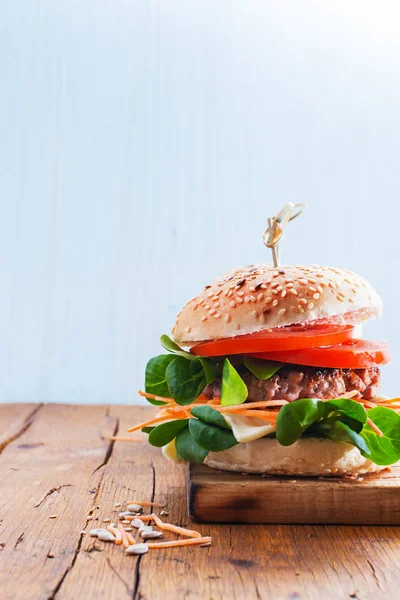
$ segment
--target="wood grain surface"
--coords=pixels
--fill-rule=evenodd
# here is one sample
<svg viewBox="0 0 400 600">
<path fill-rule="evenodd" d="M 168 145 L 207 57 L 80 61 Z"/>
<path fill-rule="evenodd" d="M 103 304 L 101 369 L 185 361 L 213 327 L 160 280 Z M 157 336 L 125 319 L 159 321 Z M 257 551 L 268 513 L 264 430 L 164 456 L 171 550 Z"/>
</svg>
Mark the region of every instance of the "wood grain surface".
<svg viewBox="0 0 400 600">
<path fill-rule="evenodd" d="M 135 435 L 139 441 L 134 443 L 110 442 L 108 438 L 114 431 L 123 436 L 128 426 L 150 415 L 153 409 L 123 407 L 46 405 L 34 411 L 35 407 L 0 407 L 0 432 L 11 431 L 13 440 L 2 448 L 0 457 L 0 587 L 2 600 L 73 600 L 80 598 L 87 600 L 102 598 L 109 600 L 222 599 L 321 599 L 356 598 L 360 600 L 397 597 L 400 559 L 400 528 L 385 526 L 357 526 L 193 524 L 187 513 L 185 475 L 185 467 L 172 465 L 163 458 L 160 451 L 147 445 L 142 434 Z M 193 527 L 214 540 L 210 548 L 180 548 L 152 551 L 141 557 L 126 557 L 119 547 L 102 543 L 82 534 L 107 517 L 116 519 L 116 504 L 132 497 L 166 503 L 169 521 Z"/>
<path fill-rule="evenodd" d="M 215 470 L 205 465 L 190 465 L 188 472 L 188 493 L 189 513 L 199 521 L 212 522 L 314 524 L 351 524 L 400 525 L 400 466 L 395 467 L 380 474 L 362 477 L 356 480 L 333 478 L 307 478 L 273 477 L 265 478 L 254 475 L 243 475 Z"/>
</svg>

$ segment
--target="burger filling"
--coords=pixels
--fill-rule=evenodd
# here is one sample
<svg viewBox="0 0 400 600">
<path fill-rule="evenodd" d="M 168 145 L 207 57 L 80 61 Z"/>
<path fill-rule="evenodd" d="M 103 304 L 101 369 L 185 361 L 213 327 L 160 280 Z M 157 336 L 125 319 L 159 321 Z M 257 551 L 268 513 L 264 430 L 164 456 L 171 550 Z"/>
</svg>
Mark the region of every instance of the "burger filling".
<svg viewBox="0 0 400 600">
<path fill-rule="evenodd" d="M 249 394 L 244 402 L 257 402 L 265 400 L 284 400 L 292 402 L 302 398 L 316 398 L 326 400 L 336 398 L 356 390 L 361 398 L 370 399 L 377 395 L 380 387 L 380 371 L 377 367 L 361 369 L 336 369 L 308 367 L 291 365 L 282 368 L 268 380 L 262 381 L 243 367 L 237 369 L 247 388 Z M 211 399 L 221 397 L 222 378 L 218 376 L 213 383 L 205 387 L 203 394 Z"/>
<path fill-rule="evenodd" d="M 265 353 L 244 352 L 243 345 L 239 354 L 236 342 L 230 341 L 226 349 L 232 351 L 224 355 L 206 355 L 184 350 L 166 336 L 161 336 L 161 343 L 167 352 L 150 359 L 146 367 L 145 391 L 140 393 L 159 409 L 157 415 L 149 421 L 133 427 L 129 431 L 141 430 L 149 434 L 149 444 L 163 448 L 164 455 L 176 462 L 183 460 L 193 463 L 203 463 L 209 452 L 224 451 L 240 443 L 247 443 L 263 437 L 275 438 L 281 446 L 290 446 L 303 437 L 323 438 L 355 446 L 362 455 L 378 465 L 390 465 L 400 460 L 400 399 L 390 399 L 378 396 L 380 385 L 380 365 L 387 363 L 391 358 L 385 342 L 370 342 L 353 338 L 331 346 L 317 346 Z M 264 338 L 271 344 L 270 335 L 267 331 Z M 261 343 L 259 334 L 256 343 Z"/>
</svg>

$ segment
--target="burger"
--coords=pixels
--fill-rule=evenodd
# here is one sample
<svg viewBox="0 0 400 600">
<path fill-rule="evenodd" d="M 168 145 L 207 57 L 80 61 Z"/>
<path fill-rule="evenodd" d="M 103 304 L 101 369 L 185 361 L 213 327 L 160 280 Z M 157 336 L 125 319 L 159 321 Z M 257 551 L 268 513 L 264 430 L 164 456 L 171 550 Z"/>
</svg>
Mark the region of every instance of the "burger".
<svg viewBox="0 0 400 600">
<path fill-rule="evenodd" d="M 348 270 L 314 265 L 274 267 L 262 264 L 236 269 L 216 279 L 185 305 L 178 315 L 170 337 L 163 335 L 160 341 L 166 352 L 148 360 L 145 376 L 145 392 L 138 392 L 159 408 L 155 418 L 130 429 L 141 429 L 148 434 L 150 444 L 161 448 L 165 456 L 174 462 L 203 463 L 215 469 L 260 474 L 302 476 L 356 476 L 380 471 L 400 460 L 400 401 L 380 395 L 381 367 L 391 360 L 386 342 L 361 339 L 361 323 L 382 314 L 382 300 L 366 279 Z"/>
</svg>

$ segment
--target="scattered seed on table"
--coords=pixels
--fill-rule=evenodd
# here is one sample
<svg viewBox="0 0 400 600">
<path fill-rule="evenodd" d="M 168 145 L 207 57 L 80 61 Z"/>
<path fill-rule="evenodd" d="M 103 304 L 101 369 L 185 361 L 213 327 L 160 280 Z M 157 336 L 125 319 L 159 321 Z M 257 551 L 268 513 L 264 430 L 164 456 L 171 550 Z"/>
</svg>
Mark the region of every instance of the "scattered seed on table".
<svg viewBox="0 0 400 600">
<path fill-rule="evenodd" d="M 128 532 L 132 531 L 132 527 L 124 527 L 124 531 Z"/>
<path fill-rule="evenodd" d="M 91 529 L 89 533 L 91 537 L 97 537 L 99 532 L 100 530 L 101 532 L 101 530 L 97 528 L 98 529 Z"/>
<path fill-rule="evenodd" d="M 143 511 L 143 507 L 137 504 L 129 504 L 127 507 L 127 508 L 129 511 L 139 513 Z"/>
<path fill-rule="evenodd" d="M 121 518 L 121 519 L 128 516 L 135 516 L 136 514 L 135 512 L 125 511 L 119 513 L 119 518 Z"/>
<path fill-rule="evenodd" d="M 153 530 L 152 526 L 141 525 L 143 526 L 139 528 L 139 533 L 146 532 L 152 532 Z"/>
<path fill-rule="evenodd" d="M 124 519 L 120 522 L 122 522 L 122 524 L 130 524 L 131 521 L 126 519 Z"/>
<path fill-rule="evenodd" d="M 109 518 L 104 518 L 103 521 L 105 523 L 110 523 L 111 521 L 111 519 Z"/>
<path fill-rule="evenodd" d="M 115 542 L 116 539 L 114 535 L 109 532 L 109 531 L 101 529 L 98 533 L 98 539 L 102 541 L 113 542 Z"/>
<path fill-rule="evenodd" d="M 142 530 L 141 529 L 140 534 L 143 539 L 152 539 L 159 538 L 163 537 L 163 532 L 159 531 L 146 531 Z"/>
<path fill-rule="evenodd" d="M 119 502 L 118 502 L 113 505 L 116 507 L 120 507 L 123 505 Z"/>
<path fill-rule="evenodd" d="M 51 515 L 50 514 L 49 519 L 53 519 L 57 518 L 57 515 L 53 514 L 55 515 Z"/>
<path fill-rule="evenodd" d="M 136 518 L 131 521 L 131 525 L 137 529 L 140 529 L 144 524 L 142 523 L 144 522 L 139 519 Z"/>
<path fill-rule="evenodd" d="M 140 543 L 132 545 L 125 549 L 125 553 L 129 555 L 140 555 L 148 552 L 148 545 L 144 543 Z"/>
<path fill-rule="evenodd" d="M 86 530 L 81 530 L 81 534 L 84 535 L 87 533 Z"/>
<path fill-rule="evenodd" d="M 92 515 L 88 515 L 90 516 L 87 516 L 87 519 L 88 521 L 93 520 L 93 516 Z"/>
<path fill-rule="evenodd" d="M 160 516 L 167 516 L 168 514 L 168 512 L 163 510 L 160 512 Z"/>
</svg>

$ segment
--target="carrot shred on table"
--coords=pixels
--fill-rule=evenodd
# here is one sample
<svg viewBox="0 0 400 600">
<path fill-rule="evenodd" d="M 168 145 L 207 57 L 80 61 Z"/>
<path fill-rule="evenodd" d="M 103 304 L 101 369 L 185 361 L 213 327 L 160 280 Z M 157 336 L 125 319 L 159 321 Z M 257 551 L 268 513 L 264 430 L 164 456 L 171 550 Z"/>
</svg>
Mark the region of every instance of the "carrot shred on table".
<svg viewBox="0 0 400 600">
<path fill-rule="evenodd" d="M 367 418 L 367 422 L 370 427 L 376 432 L 379 437 L 383 437 L 383 433 L 375 423 L 369 418 Z"/>
<path fill-rule="evenodd" d="M 130 532 L 125 532 L 130 545 L 134 545 L 136 542 L 134 538 L 133 537 Z"/>
<path fill-rule="evenodd" d="M 128 538 L 127 534 L 128 533 L 124 531 L 126 530 L 120 529 L 122 540 L 122 544 L 125 549 L 131 545 Z"/>
<path fill-rule="evenodd" d="M 181 527 L 168 523 L 164 523 L 158 516 L 152 513 L 152 517 L 155 523 L 159 529 L 170 531 L 187 537 L 194 538 L 200 538 L 201 534 L 198 532 Z"/>
<path fill-rule="evenodd" d="M 125 502 L 126 505 L 132 504 L 136 504 L 140 506 L 147 507 L 153 506 L 162 508 L 166 505 L 165 504 L 155 503 L 157 502 L 143 501 L 134 500 L 130 500 Z"/>
<path fill-rule="evenodd" d="M 198 537 L 196 538 L 190 538 L 183 540 L 174 540 L 163 542 L 154 543 L 150 543 L 146 542 L 149 549 L 159 549 L 179 546 L 198 545 L 210 545 L 212 541 L 212 537 Z"/>
<path fill-rule="evenodd" d="M 159 416 L 154 418 L 135 426 L 128 429 L 127 431 L 129 432 L 133 432 L 143 428 L 144 427 L 152 426 L 152 425 L 161 421 L 163 421 L 170 420 L 171 416 L 169 415 L 162 415 L 164 416 Z"/>
<path fill-rule="evenodd" d="M 107 528 L 108 531 L 114 535 L 116 544 L 119 545 L 122 543 L 122 535 L 120 530 L 112 525 L 108 525 Z"/>
<path fill-rule="evenodd" d="M 142 441 L 138 438 L 125 437 L 115 436 L 111 436 L 108 438 L 110 441 L 127 442 L 139 442 Z"/>
</svg>

